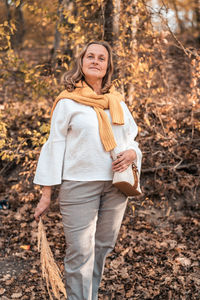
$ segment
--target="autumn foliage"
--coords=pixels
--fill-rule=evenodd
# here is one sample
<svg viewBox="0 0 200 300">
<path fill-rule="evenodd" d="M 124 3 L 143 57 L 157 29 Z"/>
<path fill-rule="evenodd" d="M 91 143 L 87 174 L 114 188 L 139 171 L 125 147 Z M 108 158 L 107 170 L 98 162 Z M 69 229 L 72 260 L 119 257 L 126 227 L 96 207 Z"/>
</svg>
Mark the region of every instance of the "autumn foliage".
<svg viewBox="0 0 200 300">
<path fill-rule="evenodd" d="M 164 31 L 156 32 L 149 21 L 150 15 L 145 5 L 140 0 L 135 8 L 128 1 L 121 6 L 116 32 L 112 32 L 110 41 L 113 46 L 116 71 L 114 77 L 115 84 L 124 95 L 131 111 L 139 127 L 139 140 L 143 153 L 143 164 L 142 183 L 144 195 L 141 200 L 160 201 L 168 201 L 174 199 L 185 193 L 189 193 L 194 200 L 197 192 L 198 176 L 198 165 L 199 125 L 198 121 L 199 113 L 199 68 L 200 60 L 198 50 L 186 42 L 185 46 L 170 32 Z M 37 198 L 38 188 L 31 185 L 38 155 L 42 144 L 46 141 L 49 131 L 49 112 L 56 95 L 62 90 L 60 78 L 63 71 L 71 67 L 72 62 L 71 55 L 75 56 L 79 49 L 80 45 L 92 39 L 101 39 L 108 33 L 104 31 L 105 19 L 105 2 L 102 8 L 102 1 L 97 1 L 96 5 L 82 5 L 77 0 L 77 6 L 71 6 L 71 11 L 59 6 L 59 14 L 44 2 L 45 13 L 39 9 L 39 4 L 35 6 L 33 20 L 42 16 L 42 24 L 49 25 L 50 21 L 50 14 L 54 15 L 60 37 L 60 44 L 54 57 L 49 58 L 49 46 L 35 46 L 34 53 L 28 45 L 14 51 L 11 47 L 11 37 L 15 34 L 16 26 L 14 19 L 9 22 L 5 20 L 1 27 L 2 45 L 1 60 L 2 66 L 0 79 L 2 88 L 1 111 L 1 139 L 0 143 L 1 173 L 3 184 L 11 177 L 14 171 L 19 175 L 18 180 L 12 183 L 10 192 L 3 190 L 4 194 L 11 193 L 10 198 L 15 192 L 21 201 L 28 201 Z M 34 6 L 26 2 L 23 7 L 24 16 L 28 18 Z M 132 27 L 133 22 L 138 27 L 137 31 Z M 59 22 L 60 10 L 63 20 Z M 63 43 L 68 43 L 64 50 Z M 24 44 L 33 42 L 25 40 Z M 115 33 L 119 39 L 113 38 Z M 25 190 L 31 191 L 28 195 Z M 19 0 L 16 5 L 20 4 Z"/>
<path fill-rule="evenodd" d="M 200 80 L 199 24 L 197 16 L 192 27 L 186 26 L 183 33 L 179 22 L 179 32 L 172 31 L 163 16 L 156 13 L 160 21 L 160 29 L 155 28 L 152 24 L 153 10 L 149 9 L 150 1 L 135 0 L 117 1 L 86 0 L 82 1 L 50 1 L 45 0 L 25 1 L 7 1 L 7 7 L 0 2 L 2 22 L 0 26 L 0 64 L 0 176 L 0 199 L 8 198 L 11 206 L 15 203 L 37 203 L 40 193 L 40 187 L 33 185 L 33 178 L 40 150 L 48 137 L 50 125 L 50 111 L 54 99 L 63 88 L 60 82 L 62 73 L 72 67 L 74 58 L 83 44 L 91 40 L 105 39 L 111 43 L 114 52 L 115 72 L 113 79 L 115 86 L 123 93 L 130 110 L 135 119 L 139 129 L 138 141 L 143 153 L 143 161 L 141 179 L 143 194 L 137 200 L 140 206 L 171 207 L 176 210 L 182 208 L 199 210 L 198 196 L 200 191 L 199 186 L 200 136 Z M 186 5 L 180 9 L 188 10 L 187 1 L 183 1 Z M 174 1 L 178 3 L 177 9 L 181 8 L 179 1 Z M 164 1 L 172 7 L 171 1 Z M 130 203 L 136 203 L 133 198 Z M 194 12 L 196 7 L 194 2 Z"/>
</svg>

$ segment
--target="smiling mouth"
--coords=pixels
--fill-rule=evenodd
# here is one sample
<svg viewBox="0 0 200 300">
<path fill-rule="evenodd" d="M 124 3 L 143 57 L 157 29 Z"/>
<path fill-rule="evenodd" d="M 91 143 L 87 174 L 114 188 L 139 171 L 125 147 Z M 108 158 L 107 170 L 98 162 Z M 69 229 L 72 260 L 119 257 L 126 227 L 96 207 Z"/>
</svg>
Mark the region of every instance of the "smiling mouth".
<svg viewBox="0 0 200 300">
<path fill-rule="evenodd" d="M 100 70 L 98 68 L 94 67 L 90 67 L 90 69 Z"/>
</svg>

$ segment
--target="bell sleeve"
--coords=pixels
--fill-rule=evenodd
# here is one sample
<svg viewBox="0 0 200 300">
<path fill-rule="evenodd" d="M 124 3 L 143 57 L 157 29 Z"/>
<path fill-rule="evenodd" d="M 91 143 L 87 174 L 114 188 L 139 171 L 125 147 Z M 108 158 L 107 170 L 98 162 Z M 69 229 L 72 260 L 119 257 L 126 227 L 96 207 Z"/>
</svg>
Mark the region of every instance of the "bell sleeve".
<svg viewBox="0 0 200 300">
<path fill-rule="evenodd" d="M 66 143 L 66 139 L 69 123 L 70 116 L 67 110 L 67 100 L 60 100 L 57 104 L 52 115 L 50 133 L 49 137 L 46 143 L 42 147 L 38 162 L 34 179 L 33 183 L 45 186 L 50 186 L 54 185 L 61 184 L 62 180 L 63 165 L 65 152 Z"/>
<path fill-rule="evenodd" d="M 140 150 L 138 142 L 135 141 L 135 139 L 138 133 L 138 128 L 128 108 L 126 104 L 124 102 L 124 109 L 126 114 L 128 118 L 128 123 L 129 123 L 127 135 L 128 141 L 128 149 L 131 149 L 135 150 L 137 157 L 134 161 L 138 169 L 138 173 L 140 174 L 141 172 L 142 154 L 141 150 Z"/>
</svg>

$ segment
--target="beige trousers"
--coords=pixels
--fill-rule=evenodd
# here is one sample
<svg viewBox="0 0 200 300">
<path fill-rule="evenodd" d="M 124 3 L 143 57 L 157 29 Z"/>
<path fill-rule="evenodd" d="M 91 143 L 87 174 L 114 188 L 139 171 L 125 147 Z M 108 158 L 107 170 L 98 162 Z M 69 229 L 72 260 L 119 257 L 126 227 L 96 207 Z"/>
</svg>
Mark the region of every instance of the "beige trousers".
<svg viewBox="0 0 200 300">
<path fill-rule="evenodd" d="M 66 289 L 69 300 L 98 300 L 98 291 L 103 271 L 106 256 L 114 247 L 126 207 L 127 201 L 126 196 L 121 193 L 118 189 L 113 186 L 111 181 L 95 181 L 91 182 L 75 181 L 64 181 L 61 185 L 59 197 L 60 201 L 60 210 L 62 215 L 66 244 L 65 270 L 66 280 Z"/>
</svg>

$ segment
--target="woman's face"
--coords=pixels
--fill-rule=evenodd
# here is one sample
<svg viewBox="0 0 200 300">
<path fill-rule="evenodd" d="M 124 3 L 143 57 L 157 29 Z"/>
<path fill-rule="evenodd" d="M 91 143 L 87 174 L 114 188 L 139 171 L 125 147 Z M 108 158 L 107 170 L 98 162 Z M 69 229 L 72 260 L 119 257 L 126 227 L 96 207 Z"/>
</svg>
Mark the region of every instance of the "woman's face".
<svg viewBox="0 0 200 300">
<path fill-rule="evenodd" d="M 82 70 L 86 81 L 92 80 L 96 79 L 97 80 L 101 79 L 101 81 L 106 74 L 108 63 L 108 59 L 109 55 L 107 50 L 104 46 L 97 44 L 91 44 L 87 49 L 82 61 Z"/>
</svg>

